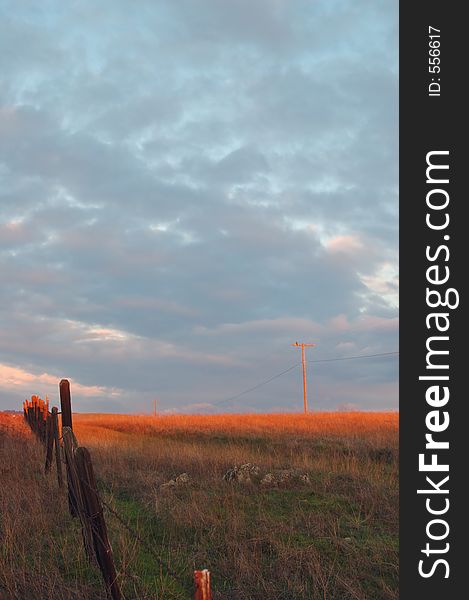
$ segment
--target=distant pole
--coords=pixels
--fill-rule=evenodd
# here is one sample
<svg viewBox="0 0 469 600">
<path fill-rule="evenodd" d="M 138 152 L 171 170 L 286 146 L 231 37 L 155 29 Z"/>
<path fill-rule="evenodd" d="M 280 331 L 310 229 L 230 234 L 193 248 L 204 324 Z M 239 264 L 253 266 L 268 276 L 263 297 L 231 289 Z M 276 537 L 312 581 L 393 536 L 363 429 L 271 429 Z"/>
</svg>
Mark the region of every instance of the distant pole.
<svg viewBox="0 0 469 600">
<path fill-rule="evenodd" d="M 157 399 L 154 399 L 154 409 L 153 414 L 154 412 L 154 417 L 158 416 L 157 415 Z"/>
<path fill-rule="evenodd" d="M 291 346 L 301 347 L 302 357 L 303 381 L 303 385 L 304 407 L 304 411 L 305 415 L 308 411 L 307 392 L 306 362 L 305 359 L 305 347 L 311 347 L 316 346 L 316 344 L 308 343 L 300 343 L 297 341 Z"/>
</svg>

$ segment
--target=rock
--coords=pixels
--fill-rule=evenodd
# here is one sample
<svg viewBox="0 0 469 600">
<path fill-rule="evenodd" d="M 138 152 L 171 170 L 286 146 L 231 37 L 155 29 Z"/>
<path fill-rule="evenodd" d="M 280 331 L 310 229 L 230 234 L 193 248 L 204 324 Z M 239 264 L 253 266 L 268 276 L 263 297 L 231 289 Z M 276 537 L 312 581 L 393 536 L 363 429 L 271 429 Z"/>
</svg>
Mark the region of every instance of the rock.
<svg viewBox="0 0 469 600">
<path fill-rule="evenodd" d="M 165 483 L 160 486 L 161 491 L 162 490 L 177 487 L 184 485 L 190 482 L 191 480 L 190 476 L 185 472 L 176 477 L 175 479 L 172 479 Z"/>
<path fill-rule="evenodd" d="M 310 479 L 308 474 L 299 472 L 294 469 L 284 469 L 268 473 L 262 478 L 261 483 L 263 485 L 276 485 L 285 483 L 290 482 L 295 482 L 305 484 L 310 484 Z"/>
<path fill-rule="evenodd" d="M 277 475 L 277 480 L 279 483 L 283 483 L 290 480 L 295 478 L 296 473 L 295 470 L 291 469 L 287 469 L 286 471 L 285 469 L 277 472 L 276 477 Z"/>
<path fill-rule="evenodd" d="M 258 482 L 264 486 L 274 486 L 290 482 L 305 484 L 310 484 L 310 480 L 309 475 L 296 469 L 285 469 L 272 471 L 267 473 L 263 476 L 260 467 L 251 463 L 246 463 L 240 466 L 235 465 L 224 474 L 223 480 L 231 482 L 247 483 Z"/>
<path fill-rule="evenodd" d="M 228 481 L 232 481 L 236 480 L 237 467 L 235 465 L 235 467 L 228 470 L 223 476 L 223 480 Z"/>
<path fill-rule="evenodd" d="M 274 474 L 272 473 L 267 473 L 262 479 L 260 483 L 263 485 L 271 485 L 276 483 L 276 479 Z"/>
<path fill-rule="evenodd" d="M 185 472 L 176 477 L 175 482 L 177 485 L 181 485 L 186 484 L 190 482 L 190 476 Z"/>
<path fill-rule="evenodd" d="M 247 463 L 240 466 L 235 466 L 224 474 L 223 479 L 226 481 L 232 481 L 244 483 L 248 483 L 252 481 L 253 478 L 256 479 L 260 477 L 260 469 L 258 466 L 251 463 Z"/>
<path fill-rule="evenodd" d="M 160 487 L 161 490 L 164 490 L 175 487 L 177 486 L 176 481 L 173 479 L 163 484 Z"/>
</svg>

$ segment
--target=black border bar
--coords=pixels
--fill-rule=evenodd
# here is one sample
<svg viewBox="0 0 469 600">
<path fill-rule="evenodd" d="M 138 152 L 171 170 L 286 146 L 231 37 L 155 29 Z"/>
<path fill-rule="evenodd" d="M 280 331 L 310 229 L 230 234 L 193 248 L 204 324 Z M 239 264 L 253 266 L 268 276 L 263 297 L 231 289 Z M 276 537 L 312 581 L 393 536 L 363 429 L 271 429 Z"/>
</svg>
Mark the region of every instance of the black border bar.
<svg viewBox="0 0 469 600">
<path fill-rule="evenodd" d="M 469 201 L 468 192 L 462 188 L 466 178 L 467 138 L 466 100 L 463 91 L 468 67 L 464 68 L 469 25 L 463 18 L 464 3 L 430 1 L 400 3 L 400 264 L 401 268 L 400 391 L 400 598 L 407 600 L 420 598 L 452 600 L 468 596 L 466 578 L 469 574 L 467 543 L 467 511 L 469 507 L 465 483 L 469 476 L 469 470 L 465 463 L 469 458 L 469 422 L 466 417 L 469 395 L 465 390 L 466 353 L 463 321 L 466 292 L 465 274 L 469 253 L 465 241 L 469 239 L 469 222 L 464 218 Z M 453 308 L 439 306 L 432 308 L 429 303 L 438 304 L 437 294 L 427 297 L 427 288 L 440 291 L 443 304 L 446 292 L 450 287 L 457 291 L 460 306 Z M 438 465 L 448 465 L 449 471 L 419 471 L 419 454 L 426 465 L 434 459 Z M 433 434 L 431 439 L 449 443 L 449 448 L 428 449 L 426 434 Z M 447 331 L 438 331 L 436 318 L 427 316 L 436 312 L 447 314 L 438 320 L 440 327 L 448 326 Z M 418 380 L 420 376 L 449 376 L 448 380 Z M 435 168 L 427 173 L 428 161 L 450 169 Z M 432 350 L 445 350 L 449 354 L 428 354 L 428 343 Z M 420 489 L 447 491 L 431 493 L 416 493 Z M 456 293 L 449 293 L 449 304 L 455 304 Z M 429 278 L 440 282 L 450 273 L 446 283 L 429 283 Z M 444 403 L 445 386 L 450 396 Z M 449 339 L 428 339 L 432 337 L 445 336 Z M 441 511 L 445 513 L 431 514 L 428 510 Z M 432 393 L 427 391 L 430 386 L 436 386 Z M 447 222 L 447 227 L 434 229 Z M 430 208 L 439 204 L 445 208 Z"/>
</svg>

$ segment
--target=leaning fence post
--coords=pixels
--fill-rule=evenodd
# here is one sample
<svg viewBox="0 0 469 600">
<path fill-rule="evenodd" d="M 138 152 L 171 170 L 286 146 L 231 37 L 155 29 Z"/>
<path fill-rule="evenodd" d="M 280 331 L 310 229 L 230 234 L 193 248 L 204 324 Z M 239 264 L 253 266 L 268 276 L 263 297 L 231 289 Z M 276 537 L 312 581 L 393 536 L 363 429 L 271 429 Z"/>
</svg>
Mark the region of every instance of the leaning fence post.
<svg viewBox="0 0 469 600">
<path fill-rule="evenodd" d="M 59 384 L 59 389 L 61 406 L 61 410 L 62 432 L 65 428 L 69 428 L 72 432 L 72 414 L 71 403 L 70 384 L 67 379 L 62 379 Z M 72 516 L 77 516 L 76 504 L 73 495 L 73 484 L 70 483 L 70 470 L 67 466 L 68 497 L 69 501 L 69 511 Z"/>
<path fill-rule="evenodd" d="M 102 573 L 108 592 L 113 600 L 121 600 L 122 596 L 117 581 L 117 576 L 114 564 L 111 545 L 109 541 L 101 503 L 96 487 L 96 481 L 89 451 L 83 447 L 78 447 L 75 451 L 76 465 L 83 495 L 85 513 L 89 523 L 93 538 L 95 552 L 97 561 Z"/>
<path fill-rule="evenodd" d="M 74 462 L 74 451 L 78 444 L 71 428 L 63 425 L 62 430 L 63 447 L 66 467 L 68 489 L 69 509 L 71 516 L 78 516 L 78 505 L 79 483 Z"/>
<path fill-rule="evenodd" d="M 206 569 L 202 570 L 198 570 L 194 571 L 194 578 L 196 590 L 195 593 L 194 600 L 212 600 L 211 590 L 210 583 L 210 572 Z"/>
<path fill-rule="evenodd" d="M 76 452 L 78 445 L 72 430 L 68 427 L 63 427 L 62 433 L 67 470 L 67 476 L 69 496 L 69 508 L 72 516 L 79 516 L 82 526 L 82 531 L 84 544 L 87 555 L 91 562 L 93 556 L 92 549 L 93 545 L 93 541 L 91 529 L 91 524 L 85 515 L 84 485 L 82 485 L 81 478 L 78 471 L 78 467 L 76 459 Z"/>
<path fill-rule="evenodd" d="M 61 458 L 61 452 L 59 440 L 58 417 L 58 411 L 57 407 L 52 407 L 51 424 L 51 434 L 53 438 L 55 449 L 56 462 L 58 483 L 59 487 L 63 487 L 62 463 Z"/>
</svg>

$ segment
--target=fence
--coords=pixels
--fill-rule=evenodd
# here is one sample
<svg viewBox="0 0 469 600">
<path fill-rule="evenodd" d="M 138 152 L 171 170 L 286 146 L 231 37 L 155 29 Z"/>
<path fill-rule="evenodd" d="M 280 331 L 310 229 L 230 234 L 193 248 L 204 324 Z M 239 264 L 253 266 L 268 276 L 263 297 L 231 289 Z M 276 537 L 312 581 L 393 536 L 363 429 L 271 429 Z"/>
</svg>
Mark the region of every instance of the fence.
<svg viewBox="0 0 469 600">
<path fill-rule="evenodd" d="M 98 492 L 91 456 L 88 449 L 79 445 L 73 431 L 70 386 L 69 381 L 64 379 L 59 384 L 61 411 L 55 406 L 49 412 L 49 403 L 34 395 L 23 403 L 24 418 L 45 449 L 45 464 L 44 469 L 46 474 L 51 471 L 55 452 L 55 460 L 58 484 L 61 489 L 64 485 L 64 478 L 61 465 L 65 464 L 69 510 L 72 515 L 81 521 L 83 543 L 88 560 L 100 569 L 104 582 L 107 595 L 113 600 L 122 600 L 123 598 L 118 582 L 117 574 L 103 510 L 105 508 L 133 535 L 136 540 L 151 552 L 161 567 L 179 583 L 185 587 L 185 582 L 158 556 L 150 542 L 140 537 L 118 513 L 102 499 Z M 195 600 L 212 600 L 210 584 L 210 573 L 207 569 L 194 571 Z"/>
</svg>

